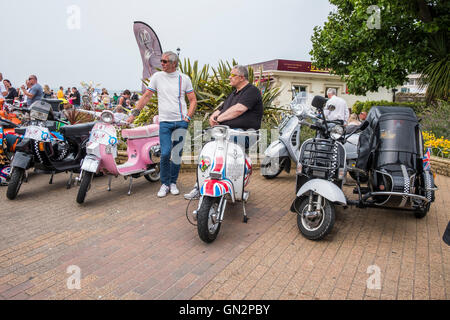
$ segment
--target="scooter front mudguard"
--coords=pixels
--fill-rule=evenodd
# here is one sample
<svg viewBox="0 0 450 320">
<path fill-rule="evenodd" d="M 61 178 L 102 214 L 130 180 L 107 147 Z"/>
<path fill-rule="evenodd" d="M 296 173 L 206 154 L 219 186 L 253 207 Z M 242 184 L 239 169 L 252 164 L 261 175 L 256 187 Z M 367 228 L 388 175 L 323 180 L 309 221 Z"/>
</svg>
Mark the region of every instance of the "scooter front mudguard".
<svg viewBox="0 0 450 320">
<path fill-rule="evenodd" d="M 200 189 L 200 192 L 201 196 L 217 197 L 221 197 L 226 194 L 230 194 L 232 198 L 232 201 L 235 203 L 233 186 L 231 182 L 226 180 L 220 180 L 206 179 Z"/>
<path fill-rule="evenodd" d="M 297 193 L 297 197 L 301 197 L 310 191 L 312 191 L 320 195 L 328 200 L 333 203 L 337 203 L 343 205 L 347 205 L 346 198 L 342 190 L 333 183 L 329 181 L 321 179 L 312 179 L 305 183 L 300 189 Z"/>
<path fill-rule="evenodd" d="M 14 155 L 12 163 L 11 162 L 11 167 L 15 167 L 25 169 L 25 170 L 29 168 L 30 168 L 32 160 L 33 160 L 33 156 L 27 153 L 21 152 L 19 151 L 14 154 Z"/>
</svg>

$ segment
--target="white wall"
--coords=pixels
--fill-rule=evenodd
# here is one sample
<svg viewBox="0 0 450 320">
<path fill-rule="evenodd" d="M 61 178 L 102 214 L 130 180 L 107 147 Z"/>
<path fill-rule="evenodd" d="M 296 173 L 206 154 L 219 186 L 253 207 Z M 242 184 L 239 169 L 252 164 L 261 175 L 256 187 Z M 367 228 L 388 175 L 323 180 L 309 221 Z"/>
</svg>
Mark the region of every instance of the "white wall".
<svg viewBox="0 0 450 320">
<path fill-rule="evenodd" d="M 300 74 L 296 75 L 292 73 L 286 74 L 275 72 L 274 71 L 272 77 L 276 79 L 275 85 L 281 88 L 282 92 L 278 98 L 273 102 L 277 106 L 281 106 L 288 105 L 292 99 L 292 93 L 291 89 L 292 85 L 302 85 L 307 86 L 307 90 L 308 94 L 313 96 L 318 95 L 325 96 L 327 86 L 328 87 L 334 87 L 338 88 L 338 93 L 337 95 L 345 99 L 349 107 L 352 107 L 356 101 L 383 100 L 392 101 L 392 91 L 381 87 L 378 92 L 370 92 L 365 96 L 360 96 L 345 94 L 345 83 L 341 81 L 339 77 L 328 75 L 311 75 Z"/>
</svg>

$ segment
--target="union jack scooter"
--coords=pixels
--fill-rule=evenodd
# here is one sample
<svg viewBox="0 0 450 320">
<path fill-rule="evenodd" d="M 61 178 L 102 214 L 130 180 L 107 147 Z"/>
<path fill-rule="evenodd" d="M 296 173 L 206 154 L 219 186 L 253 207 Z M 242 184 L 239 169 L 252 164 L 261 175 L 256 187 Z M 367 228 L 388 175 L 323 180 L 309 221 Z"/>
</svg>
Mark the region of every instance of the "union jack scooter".
<svg viewBox="0 0 450 320">
<path fill-rule="evenodd" d="M 249 191 L 245 190 L 249 183 L 252 170 L 251 158 L 247 155 L 243 147 L 236 142 L 244 141 L 247 137 L 252 140 L 256 141 L 257 131 L 245 131 L 230 129 L 228 126 L 220 125 L 209 129 L 211 136 L 214 140 L 206 144 L 203 148 L 199 157 L 197 172 L 197 184 L 199 187 L 200 198 L 198 208 L 193 213 L 193 218 L 197 223 L 197 228 L 199 236 L 204 242 L 211 243 L 216 239 L 222 222 L 227 202 L 231 200 L 232 204 L 239 201 L 243 204 L 243 222 L 247 223 L 248 219 L 244 204 L 248 201 L 249 195 Z M 235 136 L 237 141 L 233 140 Z"/>
</svg>

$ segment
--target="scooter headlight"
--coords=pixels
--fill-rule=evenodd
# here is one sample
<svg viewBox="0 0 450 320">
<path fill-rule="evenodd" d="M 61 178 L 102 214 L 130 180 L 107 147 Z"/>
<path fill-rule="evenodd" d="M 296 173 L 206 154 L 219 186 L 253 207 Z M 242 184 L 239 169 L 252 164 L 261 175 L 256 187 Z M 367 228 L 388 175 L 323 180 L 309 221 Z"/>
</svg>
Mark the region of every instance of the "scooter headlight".
<svg viewBox="0 0 450 320">
<path fill-rule="evenodd" d="M 332 139 L 337 140 L 341 138 L 343 136 L 344 132 L 344 128 L 338 124 L 331 129 L 330 135 Z"/>
<path fill-rule="evenodd" d="M 114 116 L 112 112 L 108 110 L 106 110 L 102 112 L 101 116 L 101 120 L 104 122 L 109 124 L 114 122 Z"/>
<path fill-rule="evenodd" d="M 212 129 L 211 136 L 216 139 L 222 139 L 226 137 L 226 128 L 217 126 Z"/>
</svg>

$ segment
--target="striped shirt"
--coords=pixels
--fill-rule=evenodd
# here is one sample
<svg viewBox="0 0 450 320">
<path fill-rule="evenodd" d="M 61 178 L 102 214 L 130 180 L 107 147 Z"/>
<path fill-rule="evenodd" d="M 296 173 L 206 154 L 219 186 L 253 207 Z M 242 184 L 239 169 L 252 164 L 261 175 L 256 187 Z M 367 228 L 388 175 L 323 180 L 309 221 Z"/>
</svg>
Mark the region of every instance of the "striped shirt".
<svg viewBox="0 0 450 320">
<path fill-rule="evenodd" d="M 158 94 L 158 104 L 159 120 L 172 122 L 175 121 L 181 121 L 187 114 L 187 106 L 185 96 L 187 94 L 193 92 L 193 87 L 190 78 L 177 70 L 171 74 L 163 71 L 157 72 L 151 77 L 149 85 L 147 89 Z"/>
</svg>

